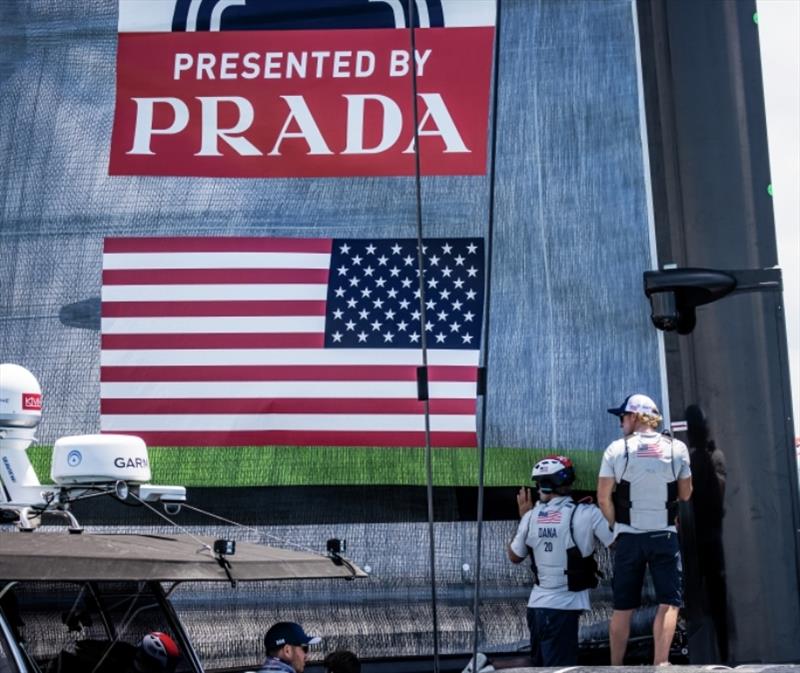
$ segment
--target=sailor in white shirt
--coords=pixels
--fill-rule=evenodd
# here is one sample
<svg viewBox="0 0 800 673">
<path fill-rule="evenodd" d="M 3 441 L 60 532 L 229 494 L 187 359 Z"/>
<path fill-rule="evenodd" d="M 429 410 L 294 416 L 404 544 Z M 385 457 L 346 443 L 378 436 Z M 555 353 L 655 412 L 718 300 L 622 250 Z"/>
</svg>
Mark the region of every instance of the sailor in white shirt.
<svg viewBox="0 0 800 673">
<path fill-rule="evenodd" d="M 663 419 L 654 401 L 644 394 L 629 395 L 620 406 L 607 410 L 620 418 L 623 437 L 611 443 L 604 452 L 598 479 L 598 503 L 607 520 L 613 525 L 615 535 L 614 574 L 613 584 L 614 604 L 610 628 L 611 665 L 622 665 L 629 635 L 632 611 L 640 606 L 645 570 L 649 569 L 659 603 L 653 627 L 655 665 L 668 663 L 669 651 L 682 601 L 680 552 L 675 523 L 679 501 L 690 499 L 692 484 L 688 449 L 684 443 L 655 431 Z"/>
<path fill-rule="evenodd" d="M 536 463 L 531 476 L 539 492 L 539 500 L 534 506 L 529 489 L 520 489 L 517 499 L 521 520 L 517 532 L 508 549 L 508 556 L 512 562 L 519 563 L 531 554 L 535 583 L 528 604 L 527 619 L 531 634 L 531 658 L 534 666 L 568 666 L 577 664 L 578 646 L 578 623 L 581 612 L 590 608 L 589 589 L 597 585 L 597 567 L 594 557 L 595 539 L 608 546 L 613 537 L 608 524 L 597 506 L 575 503 L 570 495 L 575 473 L 572 462 L 564 456 L 550 456 Z"/>
</svg>

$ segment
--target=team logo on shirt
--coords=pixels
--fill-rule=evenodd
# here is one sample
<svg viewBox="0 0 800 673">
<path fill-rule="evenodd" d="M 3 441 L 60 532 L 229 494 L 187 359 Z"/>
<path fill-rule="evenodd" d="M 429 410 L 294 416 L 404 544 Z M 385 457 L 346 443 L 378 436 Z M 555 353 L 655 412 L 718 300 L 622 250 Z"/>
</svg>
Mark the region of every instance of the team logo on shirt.
<svg viewBox="0 0 800 673">
<path fill-rule="evenodd" d="M 641 443 L 637 449 L 635 456 L 638 458 L 662 458 L 661 444 L 659 439 L 652 443 Z"/>
<path fill-rule="evenodd" d="M 543 510 L 538 513 L 537 518 L 537 524 L 557 524 L 561 522 L 561 512 L 557 510 L 552 511 Z"/>
</svg>

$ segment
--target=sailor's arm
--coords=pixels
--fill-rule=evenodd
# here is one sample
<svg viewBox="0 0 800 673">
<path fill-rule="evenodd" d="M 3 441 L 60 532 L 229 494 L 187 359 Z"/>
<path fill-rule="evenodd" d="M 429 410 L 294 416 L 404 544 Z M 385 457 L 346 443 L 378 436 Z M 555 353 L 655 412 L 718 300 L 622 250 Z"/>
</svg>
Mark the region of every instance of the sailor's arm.
<svg viewBox="0 0 800 673">
<path fill-rule="evenodd" d="M 517 564 L 523 561 L 525 557 L 520 557 L 514 553 L 512 549 L 511 544 L 509 544 L 507 550 L 508 557 L 511 562 Z"/>
<path fill-rule="evenodd" d="M 596 507 L 591 506 L 589 511 L 591 512 L 591 525 L 594 533 L 594 537 L 607 547 L 613 543 L 614 539 L 614 535 L 608 522 L 601 510 Z"/>
<path fill-rule="evenodd" d="M 689 452 L 685 445 L 681 445 L 681 449 L 678 453 L 679 461 L 679 469 L 677 475 L 677 495 L 679 500 L 686 501 L 690 499 L 693 489 Z"/>
<path fill-rule="evenodd" d="M 613 527 L 615 520 L 615 511 L 612 497 L 615 481 L 614 477 L 607 477 L 599 476 L 597 486 L 597 497 L 598 505 L 603 515 L 608 523 L 609 528 Z"/>
<path fill-rule="evenodd" d="M 530 488 L 519 488 L 516 498 L 520 520 L 529 511 L 533 509 L 533 500 L 531 494 Z"/>
<path fill-rule="evenodd" d="M 677 484 L 677 491 L 678 499 L 682 501 L 688 501 L 690 498 L 693 490 L 692 477 L 691 476 L 682 479 L 678 479 Z"/>
<path fill-rule="evenodd" d="M 517 498 L 518 506 L 520 507 L 521 519 L 516 533 L 514 537 L 507 547 L 507 553 L 509 560 L 513 563 L 517 564 L 523 561 L 529 552 L 526 544 L 526 539 L 529 526 L 530 513 L 530 509 L 523 512 L 523 506 L 520 502 L 520 494 L 523 494 L 526 489 L 520 489 L 520 493 Z M 528 501 L 531 495 L 528 492 Z"/>
</svg>

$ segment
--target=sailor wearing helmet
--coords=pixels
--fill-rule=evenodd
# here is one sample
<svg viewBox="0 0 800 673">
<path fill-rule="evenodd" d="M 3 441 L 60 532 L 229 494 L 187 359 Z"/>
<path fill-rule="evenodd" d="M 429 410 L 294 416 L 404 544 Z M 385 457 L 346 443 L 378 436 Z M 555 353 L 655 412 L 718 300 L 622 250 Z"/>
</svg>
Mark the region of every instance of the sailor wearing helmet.
<svg viewBox="0 0 800 673">
<path fill-rule="evenodd" d="M 168 634 L 161 632 L 152 632 L 145 635 L 138 645 L 133 662 L 132 673 L 173 673 L 176 669 L 181 657 L 179 648 L 175 642 Z"/>
<path fill-rule="evenodd" d="M 570 494 L 576 475 L 572 462 L 564 456 L 550 456 L 535 463 L 531 477 L 538 492 L 538 501 L 534 506 L 529 489 L 523 487 L 516 496 L 521 520 L 516 534 L 508 548 L 508 557 L 514 563 L 520 563 L 530 554 L 535 585 L 531 592 L 528 604 L 527 619 L 531 636 L 531 659 L 534 666 L 569 666 L 577 664 L 578 646 L 578 623 L 581 612 L 590 609 L 589 589 L 598 585 L 597 567 L 594 557 L 595 539 L 608 546 L 613 538 L 608 523 L 595 505 L 575 503 Z"/>
<path fill-rule="evenodd" d="M 622 665 L 629 635 L 632 611 L 640 606 L 645 569 L 649 568 L 655 589 L 658 606 L 653 627 L 655 665 L 666 664 L 682 599 L 681 584 L 681 562 L 676 526 L 678 501 L 689 500 L 692 489 L 689 451 L 684 443 L 656 432 L 662 418 L 654 401 L 645 394 L 633 394 L 618 407 L 608 409 L 609 413 L 619 417 L 623 437 L 611 443 L 605 451 L 599 472 L 597 494 L 599 507 L 615 531 L 615 544 L 613 590 L 613 610 L 610 628 L 611 665 Z"/>
</svg>

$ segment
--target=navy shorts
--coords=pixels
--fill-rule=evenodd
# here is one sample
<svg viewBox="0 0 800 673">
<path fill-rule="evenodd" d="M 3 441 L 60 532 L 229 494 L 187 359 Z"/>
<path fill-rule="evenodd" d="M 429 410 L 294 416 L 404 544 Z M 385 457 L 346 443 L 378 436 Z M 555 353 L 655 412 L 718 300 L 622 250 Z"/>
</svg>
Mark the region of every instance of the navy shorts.
<svg viewBox="0 0 800 673">
<path fill-rule="evenodd" d="M 649 568 L 658 604 L 682 606 L 682 571 L 679 544 L 677 534 L 669 531 L 654 531 L 640 534 L 622 533 L 617 537 L 614 547 L 613 607 L 617 610 L 628 610 L 638 608 L 641 604 L 641 596 L 646 568 Z"/>
<path fill-rule="evenodd" d="M 531 658 L 533 667 L 541 667 L 572 666 L 577 664 L 578 650 L 578 626 L 581 610 L 563 610 L 543 608 L 529 608 L 527 610 L 527 620 L 531 635 Z"/>
</svg>

